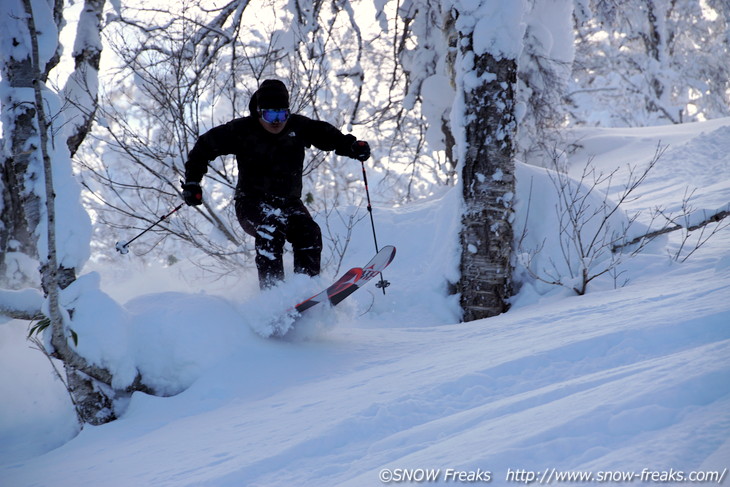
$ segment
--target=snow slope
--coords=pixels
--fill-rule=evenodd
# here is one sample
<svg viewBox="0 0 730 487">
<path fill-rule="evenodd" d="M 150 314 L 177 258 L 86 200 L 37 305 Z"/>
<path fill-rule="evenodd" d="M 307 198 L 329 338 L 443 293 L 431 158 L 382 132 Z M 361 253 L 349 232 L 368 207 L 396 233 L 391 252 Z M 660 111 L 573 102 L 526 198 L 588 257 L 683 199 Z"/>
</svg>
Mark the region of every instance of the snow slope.
<svg viewBox="0 0 730 487">
<path fill-rule="evenodd" d="M 526 285 L 509 313 L 490 319 L 458 325 L 458 301 L 447 293 L 448 280 L 456 279 L 458 200 L 453 191 L 423 203 L 395 209 L 375 208 L 380 241 L 398 246 L 398 254 L 385 276 L 394 283 L 384 296 L 371 285 L 335 309 L 302 321 L 302 334 L 290 340 L 265 339 L 253 331 L 263 319 L 320 285 L 296 277 L 276 292 L 258 294 L 245 275 L 246 283 L 186 281 L 173 269 L 140 271 L 125 281 L 112 269 L 99 269 L 108 294 L 124 304 L 123 316 L 133 331 L 122 345 L 139 365 L 178 395 L 165 398 L 134 394 L 122 419 L 100 427 L 87 427 L 75 437 L 73 414 L 42 356 L 23 347 L 24 325 L 14 322 L 0 327 L 0 395 L 5 398 L 0 408 L 0 486 L 372 486 L 432 474 L 434 484 L 521 483 L 566 472 L 586 472 L 598 478 L 656 472 L 655 480 L 715 472 L 727 478 L 730 456 L 730 230 L 725 227 L 682 264 L 669 259 L 681 243 L 678 235 L 671 233 L 622 266 L 629 284 L 614 290 L 611 280 L 598 280 L 585 296 L 573 296 L 563 288 Z M 643 129 L 593 129 L 580 132 L 583 148 L 573 156 L 572 167 L 579 171 L 589 155 L 602 171 L 620 167 L 619 177 L 627 176 L 623 164 L 648 162 L 659 141 L 671 144 L 629 210 L 678 209 L 687 185 L 700 187 L 691 203 L 697 208 L 716 208 L 730 202 L 730 118 L 701 124 Z M 373 253 L 369 222 L 359 225 L 343 265 L 360 265 Z M 558 255 L 546 222 L 545 256 Z M 540 201 L 548 201 L 549 184 L 538 179 Z M 552 208 L 531 209 L 547 222 Z M 533 168 L 520 167 L 517 175 L 538 174 Z M 517 222 L 527 219 L 522 199 Z"/>
</svg>

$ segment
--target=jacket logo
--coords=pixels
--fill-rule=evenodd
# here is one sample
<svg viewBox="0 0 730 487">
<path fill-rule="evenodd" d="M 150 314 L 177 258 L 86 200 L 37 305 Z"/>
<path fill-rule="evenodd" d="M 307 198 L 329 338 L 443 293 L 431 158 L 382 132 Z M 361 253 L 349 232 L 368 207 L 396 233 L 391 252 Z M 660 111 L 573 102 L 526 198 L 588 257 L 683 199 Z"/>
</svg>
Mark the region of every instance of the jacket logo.
<svg viewBox="0 0 730 487">
<path fill-rule="evenodd" d="M 296 137 L 296 133 L 293 131 L 291 132 L 289 132 L 288 135 L 290 137 Z"/>
</svg>

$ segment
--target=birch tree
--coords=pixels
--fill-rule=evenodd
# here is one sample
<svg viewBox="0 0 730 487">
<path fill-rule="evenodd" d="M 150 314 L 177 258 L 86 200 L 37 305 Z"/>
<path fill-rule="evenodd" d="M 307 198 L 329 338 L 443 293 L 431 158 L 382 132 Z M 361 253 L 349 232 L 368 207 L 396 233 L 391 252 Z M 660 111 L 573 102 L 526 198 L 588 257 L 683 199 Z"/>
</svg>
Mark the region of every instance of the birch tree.
<svg viewBox="0 0 730 487">
<path fill-rule="evenodd" d="M 2 18 L 7 20 L 7 27 L 2 31 L 3 57 L 0 69 L 4 88 L 2 98 L 2 170 L 0 180 L 2 199 L 0 203 L 0 286 L 12 289 L 40 286 L 37 261 L 42 257 L 38 250 L 38 228 L 42 223 L 43 196 L 37 190 L 36 182 L 40 173 L 37 158 L 38 143 L 34 142 L 39 134 L 36 120 L 37 110 L 28 94 L 39 83 L 46 83 L 50 72 L 59 62 L 61 50 L 57 35 L 65 24 L 63 16 L 63 1 L 57 1 L 48 7 L 36 6 L 36 10 L 44 11 L 52 6 L 49 16 L 39 25 L 39 56 L 45 56 L 34 69 L 26 24 L 27 14 L 20 1 L 3 2 Z M 87 135 L 98 104 L 96 93 L 99 61 L 102 48 L 100 39 L 101 21 L 104 0 L 86 0 L 79 20 L 74 51 L 75 67 L 61 92 L 61 103 L 50 116 L 63 112 L 67 124 L 72 128 L 67 134 L 66 143 L 73 154 Z M 75 269 L 62 262 L 60 271 L 66 284 L 74 279 Z M 52 139 L 62 135 L 57 128 L 51 135 Z"/>
<path fill-rule="evenodd" d="M 13 30 L 3 29 L 2 38 L 2 91 L 2 168 L 0 184 L 2 199 L 0 210 L 0 282 L 3 288 L 18 289 L 40 285 L 36 268 L 39 257 L 37 237 L 37 229 L 41 222 L 43 200 L 33 184 L 40 173 L 39 161 L 32 143 L 39 136 L 35 120 L 36 112 L 33 99 L 30 95 L 38 76 L 33 67 L 27 29 L 23 29 L 26 15 L 20 0 L 2 2 L 0 9 L 0 18 L 5 20 L 4 25 L 15 26 Z M 48 61 L 55 53 L 44 52 Z"/>
<path fill-rule="evenodd" d="M 507 310 L 511 289 L 511 249 L 513 237 L 511 222 L 515 189 L 514 168 L 515 135 L 517 129 L 515 111 L 517 72 L 517 60 L 520 55 L 524 30 L 523 18 L 525 6 L 522 2 L 496 2 L 485 0 L 479 2 L 454 2 L 455 27 L 458 34 L 458 51 L 454 62 L 457 82 L 457 108 L 452 113 L 452 127 L 458 127 L 456 139 L 459 149 L 464 205 L 462 218 L 460 280 L 458 284 L 465 321 L 469 321 L 496 315 Z"/>
</svg>

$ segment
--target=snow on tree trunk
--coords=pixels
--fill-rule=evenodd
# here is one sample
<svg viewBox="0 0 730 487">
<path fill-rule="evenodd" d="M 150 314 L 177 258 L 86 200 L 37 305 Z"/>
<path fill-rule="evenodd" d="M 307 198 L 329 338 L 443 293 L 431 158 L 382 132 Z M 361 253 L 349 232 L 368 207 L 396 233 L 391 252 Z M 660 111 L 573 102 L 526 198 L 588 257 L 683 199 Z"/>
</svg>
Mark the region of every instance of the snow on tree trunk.
<svg viewBox="0 0 730 487">
<path fill-rule="evenodd" d="M 459 110 L 458 102 L 452 114 L 452 125 L 457 129 L 462 178 L 464 203 L 461 236 L 461 277 L 458 285 L 465 322 L 496 315 L 506 311 L 511 291 L 511 248 L 513 233 L 511 225 L 515 185 L 514 174 L 514 141 L 516 133 L 515 98 L 517 59 L 520 53 L 524 27 L 521 21 L 525 6 L 520 2 L 499 2 L 484 0 L 474 7 L 474 2 L 455 2 L 456 20 L 455 25 L 459 35 L 456 64 L 457 82 L 462 97 L 463 107 Z"/>
</svg>

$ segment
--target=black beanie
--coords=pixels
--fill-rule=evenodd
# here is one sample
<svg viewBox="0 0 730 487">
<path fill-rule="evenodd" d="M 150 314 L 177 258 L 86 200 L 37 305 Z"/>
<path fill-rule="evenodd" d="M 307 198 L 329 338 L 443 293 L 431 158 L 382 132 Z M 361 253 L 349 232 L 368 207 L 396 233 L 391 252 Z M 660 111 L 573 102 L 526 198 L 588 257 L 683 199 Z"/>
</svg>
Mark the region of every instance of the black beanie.
<svg viewBox="0 0 730 487">
<path fill-rule="evenodd" d="M 257 107 L 260 109 L 270 108 L 268 109 L 289 108 L 289 96 L 288 91 L 283 82 L 273 79 L 269 79 L 262 82 L 256 94 Z"/>
</svg>

